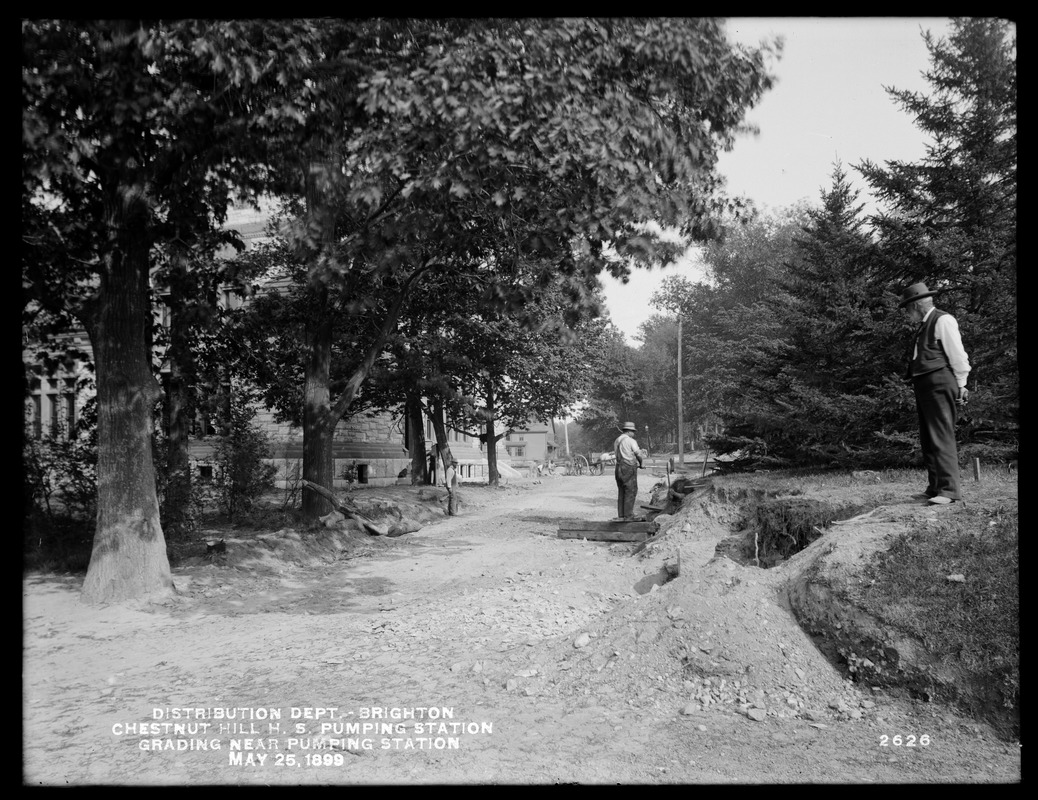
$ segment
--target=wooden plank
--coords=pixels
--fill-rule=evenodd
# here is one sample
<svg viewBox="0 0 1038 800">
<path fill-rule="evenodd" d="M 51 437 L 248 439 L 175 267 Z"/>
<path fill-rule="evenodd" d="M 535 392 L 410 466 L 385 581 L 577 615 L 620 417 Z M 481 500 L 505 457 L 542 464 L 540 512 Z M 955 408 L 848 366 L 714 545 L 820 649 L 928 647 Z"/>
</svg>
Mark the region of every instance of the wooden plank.
<svg viewBox="0 0 1038 800">
<path fill-rule="evenodd" d="M 559 524 L 559 529 L 594 531 L 616 531 L 649 532 L 655 531 L 656 527 L 655 523 L 644 521 L 613 521 L 609 520 L 597 521 L 573 520 L 562 520 Z"/>
<path fill-rule="evenodd" d="M 567 539 L 584 539 L 598 541 L 643 542 L 648 539 L 648 533 L 644 531 L 606 530 L 565 529 L 560 527 L 558 531 L 558 538 Z"/>
</svg>

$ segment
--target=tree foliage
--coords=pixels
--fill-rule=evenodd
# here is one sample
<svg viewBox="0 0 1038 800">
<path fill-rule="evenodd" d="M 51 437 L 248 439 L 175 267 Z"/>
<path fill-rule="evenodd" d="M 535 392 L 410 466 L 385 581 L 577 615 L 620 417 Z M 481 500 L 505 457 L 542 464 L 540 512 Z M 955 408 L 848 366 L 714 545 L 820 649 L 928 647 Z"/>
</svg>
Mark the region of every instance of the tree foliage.
<svg viewBox="0 0 1038 800">
<path fill-rule="evenodd" d="M 653 300 L 658 307 L 683 315 L 685 368 L 691 387 L 685 404 L 691 419 L 713 410 L 724 419 L 726 431 L 711 444 L 722 452 L 743 448 L 788 463 L 886 465 L 911 461 L 919 433 L 914 404 L 903 374 L 913 331 L 896 307 L 904 286 L 920 279 L 939 292 L 938 305 L 956 314 L 973 367 L 970 379 L 974 394 L 958 435 L 965 448 L 1000 438 L 1012 447 L 1019 415 L 1015 282 L 1016 133 L 1015 39 L 1008 24 L 992 19 L 955 20 L 948 40 L 923 35 L 931 55 L 931 94 L 888 90 L 933 140 L 920 163 L 889 162 L 884 168 L 867 161 L 857 166 L 880 201 L 881 212 L 865 219 L 855 191 L 839 163 L 818 207 L 796 208 L 781 216 L 758 215 L 703 249 L 709 280 L 696 284 L 669 278 Z"/>
<path fill-rule="evenodd" d="M 594 274 L 672 258 L 676 249 L 645 230 L 646 220 L 678 225 L 692 238 L 708 238 L 723 200 L 715 168 L 717 151 L 729 145 L 747 110 L 770 85 L 762 50 L 730 45 L 713 19 L 400 19 L 315 20 L 23 21 L 23 274 L 29 323 L 86 326 L 96 360 L 99 410 L 99 525 L 84 598 L 106 600 L 172 590 L 156 506 L 150 418 L 159 392 L 150 365 L 152 290 L 176 280 L 227 238 L 220 230 L 233 191 L 282 193 L 297 204 L 286 241 L 305 268 L 313 302 L 302 333 L 308 350 L 303 403 L 306 460 L 329 470 L 331 434 L 394 333 L 407 293 L 433 270 L 469 274 L 489 300 L 524 305 L 543 283 L 513 281 L 518 265 L 534 260 L 563 281 L 570 325 L 592 301 Z M 329 371 L 339 308 L 372 334 L 363 357 L 333 399 Z"/>
<path fill-rule="evenodd" d="M 177 243 L 203 250 L 218 243 L 231 187 L 253 185 L 263 172 L 248 126 L 268 99 L 279 96 L 277 77 L 287 61 L 300 54 L 307 38 L 301 35 L 292 49 L 278 35 L 292 26 L 272 26 L 269 32 L 257 23 L 179 20 L 171 22 L 25 20 L 22 24 L 22 168 L 23 279 L 26 320 L 45 318 L 58 325 L 79 324 L 88 331 L 96 367 L 99 431 L 98 470 L 98 524 L 83 596 L 87 601 L 107 601 L 173 591 L 158 513 L 151 443 L 153 407 L 160 391 L 151 370 L 152 272 L 158 266 L 153 254 Z"/>
<path fill-rule="evenodd" d="M 1017 151 L 1017 90 L 1015 26 L 1003 19 L 977 17 L 954 20 L 948 39 L 924 36 L 932 64 L 926 74 L 931 89 L 927 94 L 889 89 L 891 96 L 933 140 L 919 163 L 889 162 L 883 167 L 866 160 L 858 167 L 886 209 L 872 220 L 889 262 L 883 274 L 895 293 L 910 282 L 923 281 L 939 292 L 936 305 L 955 314 L 973 367 L 969 382 L 974 391 L 963 436 L 970 438 L 1014 433 L 1019 419 L 1019 366 L 1017 350 L 1016 253 Z"/>
</svg>

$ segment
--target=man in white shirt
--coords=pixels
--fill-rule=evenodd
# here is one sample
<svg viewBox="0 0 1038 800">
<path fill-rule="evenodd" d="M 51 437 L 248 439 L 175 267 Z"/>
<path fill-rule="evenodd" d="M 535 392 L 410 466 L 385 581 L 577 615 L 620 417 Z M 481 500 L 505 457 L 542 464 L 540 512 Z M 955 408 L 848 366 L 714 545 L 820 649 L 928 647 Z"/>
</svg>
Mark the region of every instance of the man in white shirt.
<svg viewBox="0 0 1038 800">
<path fill-rule="evenodd" d="M 457 514 L 458 506 L 458 498 L 457 494 L 458 482 L 458 463 L 457 459 L 452 457 L 448 466 L 445 472 L 445 484 L 448 494 L 448 498 L 447 511 L 448 515 L 453 516 Z"/>
<path fill-rule="evenodd" d="M 969 393 L 965 385 L 971 368 L 962 343 L 957 322 L 953 316 L 934 307 L 932 296 L 937 293 L 928 289 L 925 283 L 915 283 L 905 290 L 899 305 L 906 310 L 911 320 L 920 324 L 906 376 L 912 383 L 918 410 L 923 461 L 928 473 L 928 485 L 924 494 L 930 504 L 943 505 L 961 500 L 955 429 L 959 408 L 966 403 Z"/>
<path fill-rule="evenodd" d="M 614 442 L 614 452 L 616 456 L 615 477 L 618 488 L 618 520 L 628 521 L 635 518 L 634 508 L 637 492 L 637 470 L 643 466 L 642 453 L 634 437 L 635 427 L 634 422 L 626 422 L 619 437 Z"/>
</svg>

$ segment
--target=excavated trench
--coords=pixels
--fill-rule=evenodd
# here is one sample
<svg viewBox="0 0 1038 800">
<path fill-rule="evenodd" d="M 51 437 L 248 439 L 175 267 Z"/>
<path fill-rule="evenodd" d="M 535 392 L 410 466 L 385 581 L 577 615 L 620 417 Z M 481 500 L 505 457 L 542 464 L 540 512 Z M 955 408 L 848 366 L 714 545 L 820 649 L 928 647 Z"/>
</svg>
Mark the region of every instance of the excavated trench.
<svg viewBox="0 0 1038 800">
<path fill-rule="evenodd" d="M 658 537 L 687 548 L 696 531 L 715 542 L 712 557 L 726 559 L 746 568 L 772 571 L 786 564 L 785 575 L 780 578 L 781 600 L 817 649 L 842 675 L 860 685 L 876 687 L 921 701 L 947 703 L 993 724 L 1002 736 L 1013 739 L 1019 732 L 1019 713 L 1009 713 L 991 689 L 947 657 L 934 656 L 918 639 L 888 626 L 850 601 L 846 588 L 859 579 L 860 569 L 885 545 L 869 525 L 858 527 L 845 523 L 875 510 L 883 504 L 866 496 L 848 499 L 833 497 L 821 499 L 785 492 L 707 485 L 682 504 L 672 503 L 659 518 L 664 524 Z M 640 580 L 634 589 L 643 594 L 674 579 L 678 573 L 672 560 Z M 832 532 L 829 545 L 805 554 L 810 546 Z M 662 540 L 653 546 L 662 552 L 667 549 Z M 875 541 L 862 548 L 862 537 Z M 653 505 L 663 501 L 654 491 Z"/>
</svg>

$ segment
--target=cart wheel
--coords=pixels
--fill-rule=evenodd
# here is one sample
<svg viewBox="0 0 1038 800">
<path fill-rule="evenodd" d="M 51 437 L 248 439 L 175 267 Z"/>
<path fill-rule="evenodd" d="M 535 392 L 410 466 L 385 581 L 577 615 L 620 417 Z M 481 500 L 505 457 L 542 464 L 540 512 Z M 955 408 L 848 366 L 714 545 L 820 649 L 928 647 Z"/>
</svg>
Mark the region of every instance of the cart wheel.
<svg viewBox="0 0 1038 800">
<path fill-rule="evenodd" d="M 581 475 L 590 474 L 590 469 L 587 459 L 582 456 L 577 456 L 574 460 L 574 474 Z"/>
</svg>

